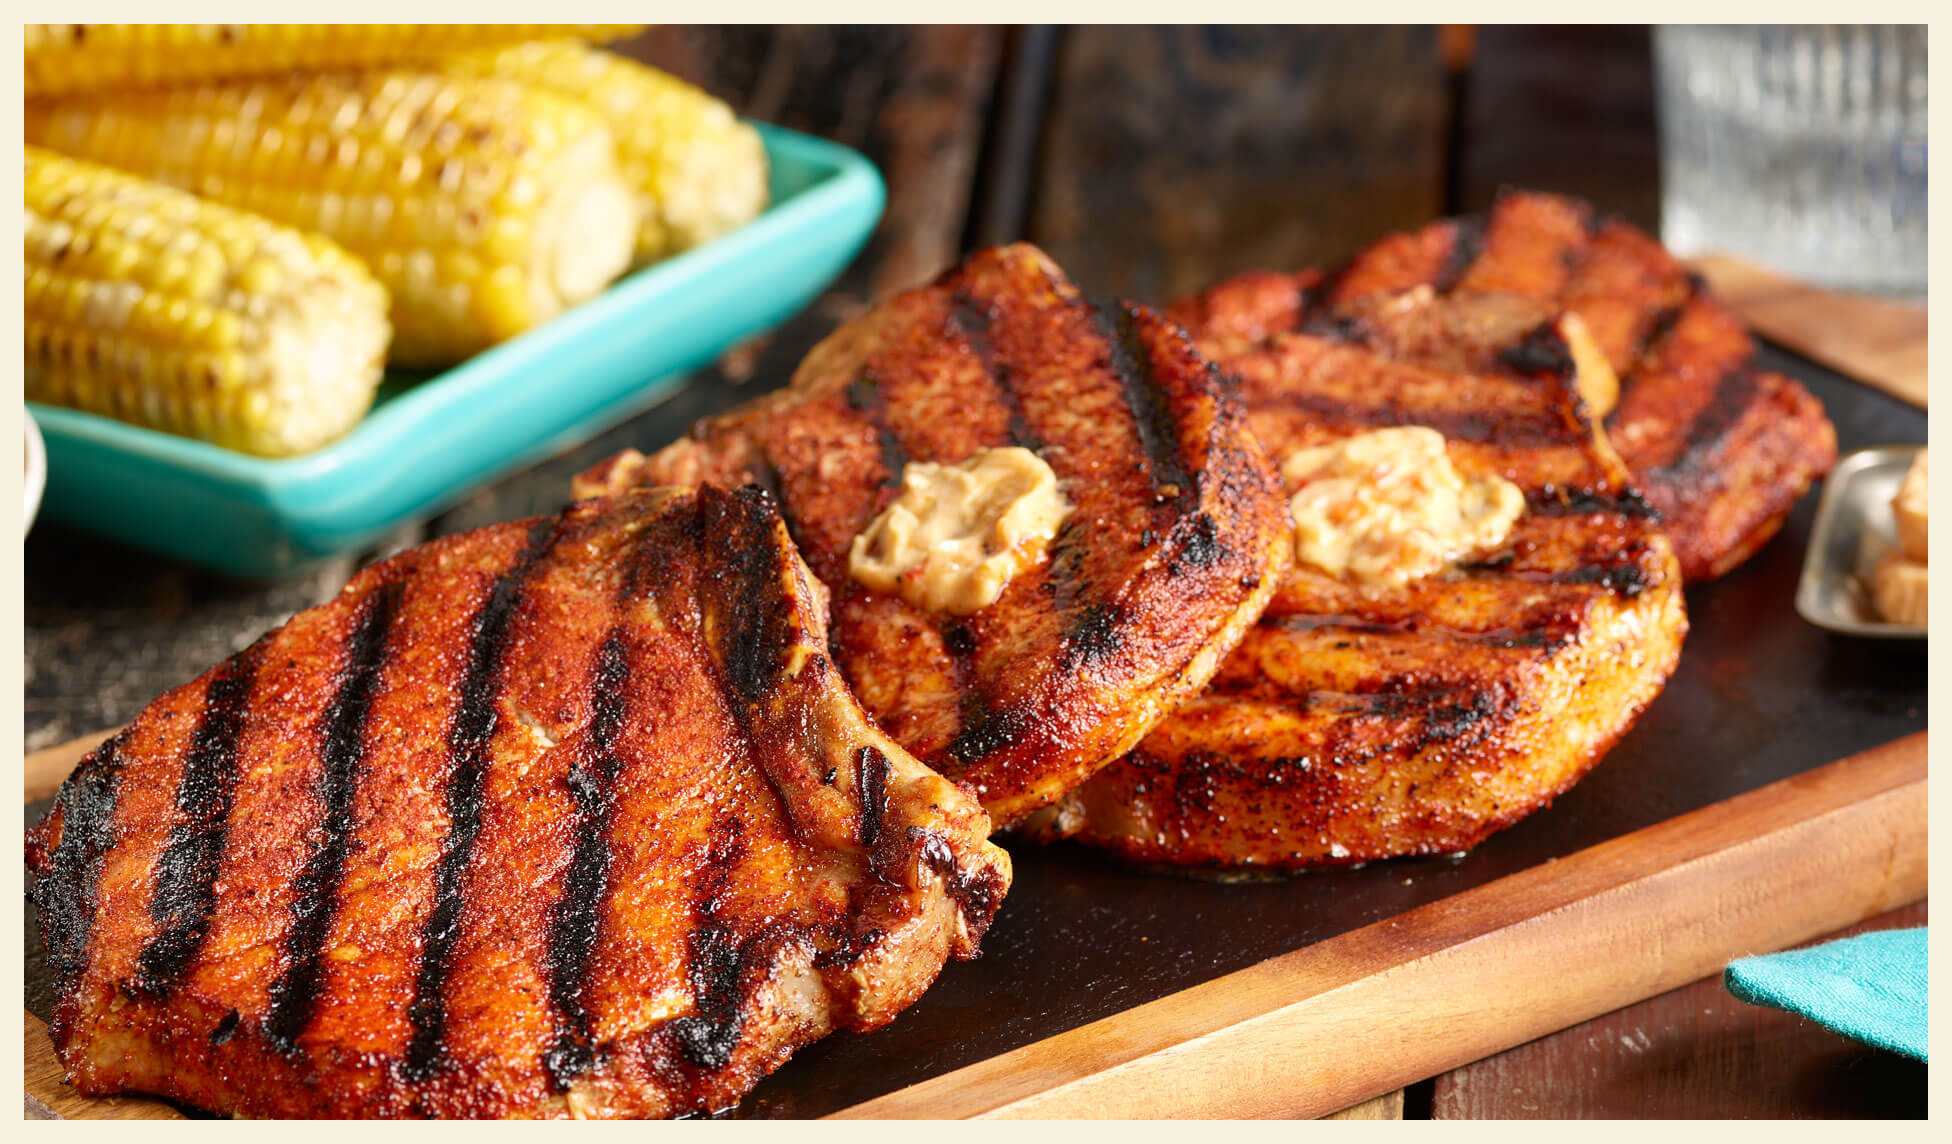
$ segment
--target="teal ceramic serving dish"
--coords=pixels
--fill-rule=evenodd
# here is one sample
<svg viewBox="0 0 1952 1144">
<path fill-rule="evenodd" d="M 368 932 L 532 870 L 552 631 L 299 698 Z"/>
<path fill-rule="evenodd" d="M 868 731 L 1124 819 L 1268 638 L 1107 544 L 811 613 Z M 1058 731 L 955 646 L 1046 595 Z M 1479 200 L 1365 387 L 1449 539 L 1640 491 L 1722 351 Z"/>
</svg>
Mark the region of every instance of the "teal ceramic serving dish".
<svg viewBox="0 0 1952 1144">
<path fill-rule="evenodd" d="M 29 405 L 45 436 L 48 468 L 42 515 L 201 565 L 246 577 L 274 578 L 370 545 L 401 522 L 429 516 L 483 486 L 599 433 L 667 396 L 731 344 L 778 325 L 808 304 L 855 256 L 878 221 L 886 197 L 881 179 L 869 161 L 844 146 L 760 124 L 771 164 L 772 206 L 755 221 L 705 246 L 637 272 L 548 323 L 440 374 L 422 378 L 389 374 L 373 409 L 351 434 L 322 450 L 293 460 L 266 460 L 60 407 Z"/>
</svg>

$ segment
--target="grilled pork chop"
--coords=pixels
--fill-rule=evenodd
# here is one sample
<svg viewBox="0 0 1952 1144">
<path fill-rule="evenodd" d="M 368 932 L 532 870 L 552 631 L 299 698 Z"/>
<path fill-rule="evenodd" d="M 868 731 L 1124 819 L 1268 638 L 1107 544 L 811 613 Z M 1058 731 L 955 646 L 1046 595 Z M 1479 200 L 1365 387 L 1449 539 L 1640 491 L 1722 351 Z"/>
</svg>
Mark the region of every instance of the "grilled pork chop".
<svg viewBox="0 0 1952 1144">
<path fill-rule="evenodd" d="M 1819 402 L 1794 380 L 1754 368 L 1755 345 L 1739 322 L 1653 238 L 1574 199 L 1515 191 L 1502 196 L 1487 217 L 1448 220 L 1379 241 L 1333 274 L 1246 274 L 1175 305 L 1170 311 L 1223 366 L 1284 331 L 1301 330 L 1366 346 L 1403 360 L 1450 370 L 1523 376 L 1554 368 L 1571 354 L 1558 325 L 1562 311 L 1577 315 L 1618 376 L 1618 400 L 1595 403 L 1612 441 L 1639 486 L 1664 517 L 1686 578 L 1703 581 L 1733 570 L 1774 534 L 1798 499 L 1836 461 L 1836 435 Z"/>
<path fill-rule="evenodd" d="M 823 592 L 798 559 L 765 492 L 641 492 L 436 541 L 361 572 L 334 601 L 300 614 L 231 660 L 159 699 L 81 765 L 27 841 L 41 923 L 59 990 L 52 1037 L 74 1084 L 84 1093 L 153 1092 L 206 1110 L 264 1116 L 660 1116 L 727 1106 L 800 1046 L 830 1031 L 883 1025 L 931 984 L 947 957 L 971 957 L 1008 884 L 1010 867 L 978 805 L 876 731 L 827 658 Z"/>
<path fill-rule="evenodd" d="M 1257 434 L 1273 459 L 1380 427 L 1423 426 L 1445 434 L 1447 457 L 1465 477 L 1498 474 L 1522 489 L 1526 506 L 1506 540 L 1443 573 L 1399 586 L 1357 586 L 1297 562 L 1263 616 L 1202 694 L 1183 705 L 1133 751 L 1024 825 L 1041 838 L 1073 837 L 1141 861 L 1204 867 L 1300 868 L 1465 849 L 1553 800 L 1587 771 L 1659 692 L 1677 660 L 1686 625 L 1678 567 L 1654 512 L 1630 486 L 1621 463 L 1584 413 L 1570 372 L 1552 381 L 1457 374 L 1402 363 L 1335 339 L 1281 332 L 1233 359 Z"/>
<path fill-rule="evenodd" d="M 1278 488 L 1236 398 L 1178 327 L 1140 306 L 1088 303 L 1040 251 L 1020 245 L 978 252 L 931 284 L 903 293 L 839 330 L 807 356 L 787 388 L 697 427 L 693 435 L 648 458 L 632 451 L 604 462 L 576 482 L 579 497 L 635 485 L 757 481 L 776 490 L 783 513 L 811 568 L 831 591 L 834 655 L 863 704 L 895 739 L 940 772 L 973 788 L 999 825 L 1039 807 L 1123 753 L 1183 698 L 1197 692 L 1263 608 L 1292 547 Z M 895 593 L 870 589 L 849 576 L 850 543 L 897 496 L 909 462 L 955 463 L 996 445 L 1028 448 L 1050 465 L 1072 507 L 1045 560 L 1015 577 L 996 601 L 965 616 L 924 611 Z"/>
</svg>

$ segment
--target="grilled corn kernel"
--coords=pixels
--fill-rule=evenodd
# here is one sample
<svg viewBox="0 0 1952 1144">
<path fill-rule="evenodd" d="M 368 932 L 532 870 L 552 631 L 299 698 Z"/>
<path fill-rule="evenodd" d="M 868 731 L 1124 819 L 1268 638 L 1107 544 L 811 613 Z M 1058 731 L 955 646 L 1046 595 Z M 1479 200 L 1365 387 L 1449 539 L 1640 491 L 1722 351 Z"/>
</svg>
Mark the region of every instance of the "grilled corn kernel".
<svg viewBox="0 0 1952 1144">
<path fill-rule="evenodd" d="M 624 57 L 572 39 L 526 43 L 456 57 L 450 66 L 458 70 L 506 77 L 585 101 L 601 113 L 616 135 L 623 174 L 639 197 L 641 211 L 636 257 L 640 264 L 696 247 L 755 218 L 766 206 L 769 192 L 766 152 L 756 130 L 739 120 L 728 105 L 688 83 Z"/>
<path fill-rule="evenodd" d="M 442 365 L 514 336 L 598 292 L 628 267 L 636 232 L 636 203 L 617 168 L 613 138 L 598 115 L 575 101 L 510 81 L 430 72 L 384 71 L 266 81 L 242 81 L 28 102 L 25 131 L 30 142 L 151 177 L 338 241 L 373 267 L 393 296 L 394 360 L 413 365 Z M 508 271 L 520 275 L 520 290 L 506 288 Z M 500 271 L 501 286 L 483 288 Z"/>
<path fill-rule="evenodd" d="M 30 400 L 69 406 L 262 456 L 287 456 L 314 450 L 348 431 L 369 408 L 380 379 L 389 332 L 385 291 L 353 256 L 328 241 L 146 180 L 30 147 L 25 151 L 25 392 Z"/>
<path fill-rule="evenodd" d="M 31 96 L 255 75 L 426 63 L 452 53 L 548 37 L 608 40 L 636 33 L 642 25 L 180 24 L 27 24 L 23 27 L 25 94 Z"/>
</svg>

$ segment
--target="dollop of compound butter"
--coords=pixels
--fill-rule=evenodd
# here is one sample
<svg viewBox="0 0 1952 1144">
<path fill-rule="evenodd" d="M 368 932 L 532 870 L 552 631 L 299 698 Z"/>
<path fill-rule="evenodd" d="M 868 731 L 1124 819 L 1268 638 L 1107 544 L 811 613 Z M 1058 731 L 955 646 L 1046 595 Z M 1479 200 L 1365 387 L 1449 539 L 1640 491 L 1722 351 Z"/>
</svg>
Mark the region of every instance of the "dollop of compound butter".
<svg viewBox="0 0 1952 1144">
<path fill-rule="evenodd" d="M 994 602 L 1013 577 L 1041 559 L 1071 508 L 1059 491 L 1055 474 L 1039 456 L 1023 447 L 989 448 L 956 465 L 912 461 L 903 468 L 901 494 L 852 541 L 849 563 L 852 578 L 874 590 L 895 592 L 920 609 L 966 615 Z"/>
<path fill-rule="evenodd" d="M 1299 450 L 1282 463 L 1282 476 L 1294 493 L 1289 504 L 1296 529 L 1296 558 L 1333 576 L 1364 585 L 1398 586 L 1438 571 L 1461 556 L 1500 544 L 1525 507 L 1524 495 L 1513 483 L 1496 476 L 1465 478 L 1451 464 L 1442 434 L 1423 426 L 1379 429 L 1326 445 Z"/>
</svg>

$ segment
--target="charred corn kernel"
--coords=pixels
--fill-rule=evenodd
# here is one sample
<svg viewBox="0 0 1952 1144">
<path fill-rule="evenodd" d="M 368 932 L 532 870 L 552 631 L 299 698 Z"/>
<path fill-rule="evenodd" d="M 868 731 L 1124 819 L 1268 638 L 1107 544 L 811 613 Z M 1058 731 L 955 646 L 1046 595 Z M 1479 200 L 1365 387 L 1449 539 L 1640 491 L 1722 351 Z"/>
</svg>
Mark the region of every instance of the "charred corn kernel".
<svg viewBox="0 0 1952 1144">
<path fill-rule="evenodd" d="M 635 200 L 617 168 L 613 138 L 596 112 L 575 101 L 508 80 L 422 72 L 369 72 L 271 81 L 243 81 L 29 102 L 25 120 L 28 141 L 157 179 L 335 240 L 373 266 L 393 297 L 394 361 L 423 366 L 446 364 L 513 336 L 598 292 L 628 267 L 636 234 Z M 483 291 L 488 275 L 509 268 L 520 274 L 521 290 Z M 276 135 L 278 163 L 260 170 L 252 165 L 260 142 Z M 407 126 L 389 142 L 387 124 L 404 116 Z M 481 296 L 456 306 L 458 291 Z"/>
<path fill-rule="evenodd" d="M 640 264 L 695 247 L 753 219 L 766 207 L 769 192 L 766 153 L 756 130 L 736 118 L 730 107 L 702 90 L 655 69 L 574 40 L 532 42 L 458 56 L 451 65 L 454 69 L 511 78 L 585 101 L 602 114 L 616 136 L 624 177 L 638 193 L 641 211 L 636 258 Z"/>
<path fill-rule="evenodd" d="M 24 307 L 26 396 L 32 400 L 78 408 L 258 455 L 284 457 L 314 450 L 348 431 L 369 408 L 381 376 L 389 333 L 386 292 L 357 259 L 343 249 L 268 220 L 124 173 L 28 147 L 25 151 Z"/>
<path fill-rule="evenodd" d="M 256 24 L 26 24 L 23 29 L 25 94 L 31 96 L 236 77 L 280 75 L 295 72 L 424 64 L 456 52 L 546 38 L 616 39 L 642 30 L 642 25 L 484 24 L 458 25 Z"/>
</svg>

